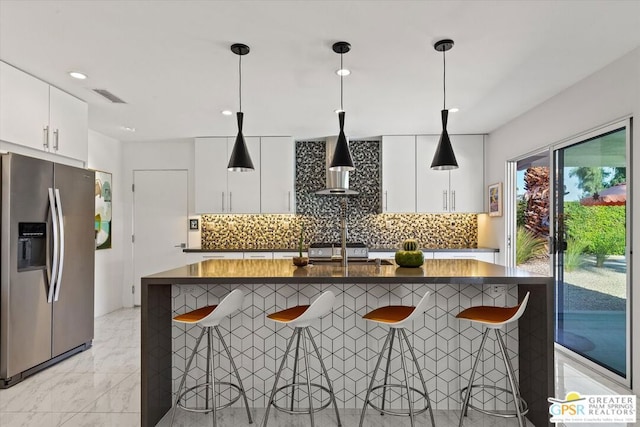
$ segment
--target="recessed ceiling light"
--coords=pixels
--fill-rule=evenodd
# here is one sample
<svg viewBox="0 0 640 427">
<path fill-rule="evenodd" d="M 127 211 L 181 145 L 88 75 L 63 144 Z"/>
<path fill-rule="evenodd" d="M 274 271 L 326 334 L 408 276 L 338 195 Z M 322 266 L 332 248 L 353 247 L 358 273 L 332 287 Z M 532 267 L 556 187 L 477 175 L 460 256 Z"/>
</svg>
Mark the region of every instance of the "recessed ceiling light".
<svg viewBox="0 0 640 427">
<path fill-rule="evenodd" d="M 455 113 L 459 111 L 459 108 L 457 108 L 453 107 L 455 108 L 450 108 L 449 111 L 451 113 Z"/>
<path fill-rule="evenodd" d="M 133 127 L 125 126 L 122 126 L 122 129 L 129 132 L 134 132 L 137 130 Z"/>
<path fill-rule="evenodd" d="M 233 114 L 232 111 L 228 110 L 223 110 L 222 109 L 221 114 L 227 116 L 231 116 Z"/>
<path fill-rule="evenodd" d="M 351 71 L 348 69 L 343 69 L 345 68 L 336 70 L 336 74 L 339 76 L 347 76 L 351 74 Z"/>
<path fill-rule="evenodd" d="M 87 78 L 87 75 L 83 73 L 75 71 L 71 71 L 73 72 L 69 72 L 69 75 L 74 78 L 76 79 L 83 80 Z"/>
</svg>

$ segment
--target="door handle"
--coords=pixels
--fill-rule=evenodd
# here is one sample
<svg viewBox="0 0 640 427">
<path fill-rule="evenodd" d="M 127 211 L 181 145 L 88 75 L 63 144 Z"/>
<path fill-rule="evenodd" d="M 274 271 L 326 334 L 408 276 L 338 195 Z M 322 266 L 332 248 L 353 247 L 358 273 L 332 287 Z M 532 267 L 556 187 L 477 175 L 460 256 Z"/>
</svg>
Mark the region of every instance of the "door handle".
<svg viewBox="0 0 640 427">
<path fill-rule="evenodd" d="M 49 202 L 52 220 L 53 242 L 53 257 L 51 269 L 51 274 L 49 278 L 49 286 L 47 302 L 52 304 L 53 300 L 54 292 L 58 274 L 58 259 L 59 255 L 58 248 L 59 250 L 58 233 L 58 216 L 55 202 L 55 198 L 53 188 L 48 188 Z"/>
<path fill-rule="evenodd" d="M 58 151 L 59 143 L 59 129 L 55 129 L 53 132 L 54 139 L 53 143 L 53 147 L 55 151 Z"/>
<path fill-rule="evenodd" d="M 222 197 L 222 212 L 226 211 L 225 210 L 225 192 L 223 192 L 221 193 Z"/>
<path fill-rule="evenodd" d="M 288 191 L 288 212 L 291 212 L 291 191 Z"/>
<path fill-rule="evenodd" d="M 182 248 L 182 249 L 186 248 L 186 243 L 181 243 L 177 245 L 174 245 L 174 247 L 178 248 Z"/>
<path fill-rule="evenodd" d="M 388 211 L 388 191 L 385 190 L 384 194 L 385 196 L 385 209 L 384 207 L 385 212 Z"/>
<path fill-rule="evenodd" d="M 229 195 L 229 211 L 231 214 L 232 210 L 232 193 L 230 190 Z"/>
<path fill-rule="evenodd" d="M 57 301 L 58 299 L 61 287 L 61 281 L 64 263 L 65 244 L 64 233 L 64 217 L 63 215 L 61 198 L 59 189 L 55 188 L 55 196 L 56 202 L 58 209 L 58 216 L 60 236 L 59 235 L 60 249 L 58 275 L 56 287 L 55 292 L 54 301 Z"/>
<path fill-rule="evenodd" d="M 49 146 L 49 127 L 48 125 L 43 127 L 43 148 L 48 150 Z"/>
<path fill-rule="evenodd" d="M 452 190 L 451 193 L 451 210 L 454 211 L 456 210 L 456 205 L 455 190 Z"/>
<path fill-rule="evenodd" d="M 447 205 L 447 191 L 445 190 L 443 190 L 443 210 L 446 211 L 448 210 Z"/>
</svg>

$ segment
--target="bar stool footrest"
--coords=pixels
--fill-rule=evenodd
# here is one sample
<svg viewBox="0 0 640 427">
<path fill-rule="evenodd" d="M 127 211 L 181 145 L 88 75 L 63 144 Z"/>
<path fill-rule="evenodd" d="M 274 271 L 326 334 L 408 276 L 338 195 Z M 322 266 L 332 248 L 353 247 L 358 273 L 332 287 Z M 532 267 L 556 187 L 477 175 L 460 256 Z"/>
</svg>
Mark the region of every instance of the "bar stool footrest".
<svg viewBox="0 0 640 427">
<path fill-rule="evenodd" d="M 292 384 L 287 384 L 278 388 L 275 393 L 273 399 L 272 406 L 276 409 L 283 412 L 296 415 L 301 414 L 310 414 L 310 408 L 304 408 L 296 410 L 293 410 L 279 406 L 276 402 L 276 398 L 277 394 L 287 388 L 302 387 L 307 387 L 307 383 L 290 383 Z M 321 389 L 329 394 L 329 398 L 328 402 L 317 408 L 314 407 L 312 412 L 315 413 L 327 408 L 332 402 L 331 397 L 331 392 L 329 388 L 320 384 L 312 383 L 309 386 Z"/>
<path fill-rule="evenodd" d="M 200 413 L 208 413 L 213 411 L 213 408 L 206 408 L 190 407 L 184 406 L 181 402 L 184 396 L 188 393 L 204 387 L 211 389 L 211 393 L 215 392 L 214 391 L 211 383 L 201 383 L 203 384 L 198 384 L 185 390 L 185 391 L 181 393 L 177 402 L 177 407 L 186 411 Z M 215 408 L 216 410 L 220 410 L 229 407 L 239 400 L 242 394 L 241 388 L 236 384 L 228 382 L 216 382 L 215 385 L 225 385 L 230 387 L 236 390 L 238 394 L 232 399 L 229 402 Z M 215 394 L 213 394 L 215 402 Z"/>
<path fill-rule="evenodd" d="M 496 416 L 504 418 L 517 418 L 518 414 L 514 411 L 503 411 L 499 412 L 485 409 L 474 406 L 471 403 L 471 396 L 468 403 L 467 407 L 488 415 Z M 512 396 L 512 391 L 504 388 L 495 386 L 479 384 L 475 384 L 470 387 L 472 388 L 487 389 L 491 389 L 504 392 Z M 523 416 L 527 414 L 529 410 L 527 402 L 524 399 L 520 398 L 520 407 L 522 408 L 521 413 Z M 465 398 L 465 393 L 469 387 L 465 387 L 460 390 L 460 396 L 463 403 Z"/>
<path fill-rule="evenodd" d="M 392 410 L 387 409 L 383 409 L 373 404 L 370 398 L 366 403 L 371 407 L 382 414 L 386 414 L 400 416 L 410 416 L 410 412 L 399 412 Z M 371 389 L 371 393 L 378 389 L 391 388 L 401 388 L 406 390 L 406 386 L 399 384 L 388 384 L 384 385 L 379 385 Z M 410 390 L 418 394 L 427 400 L 427 396 L 426 393 L 415 388 L 409 387 Z M 428 405 L 421 409 L 413 411 L 413 416 L 418 415 L 428 410 L 430 405 Z"/>
</svg>

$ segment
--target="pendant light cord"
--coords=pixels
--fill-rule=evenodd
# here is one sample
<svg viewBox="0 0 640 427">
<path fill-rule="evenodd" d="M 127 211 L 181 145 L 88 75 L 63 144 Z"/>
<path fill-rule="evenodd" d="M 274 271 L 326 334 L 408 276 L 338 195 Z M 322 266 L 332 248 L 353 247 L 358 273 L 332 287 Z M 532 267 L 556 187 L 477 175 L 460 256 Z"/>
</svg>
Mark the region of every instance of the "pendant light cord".
<svg viewBox="0 0 640 427">
<path fill-rule="evenodd" d="M 444 49 L 443 52 L 443 110 L 446 110 L 446 54 Z"/>
<path fill-rule="evenodd" d="M 242 112 L 242 67 L 241 65 L 242 55 L 238 55 L 239 57 L 239 112 Z"/>
<path fill-rule="evenodd" d="M 340 56 L 340 106 L 340 110 L 344 112 L 343 103 L 343 76 L 344 72 L 343 63 L 343 53 L 341 53 Z"/>
</svg>

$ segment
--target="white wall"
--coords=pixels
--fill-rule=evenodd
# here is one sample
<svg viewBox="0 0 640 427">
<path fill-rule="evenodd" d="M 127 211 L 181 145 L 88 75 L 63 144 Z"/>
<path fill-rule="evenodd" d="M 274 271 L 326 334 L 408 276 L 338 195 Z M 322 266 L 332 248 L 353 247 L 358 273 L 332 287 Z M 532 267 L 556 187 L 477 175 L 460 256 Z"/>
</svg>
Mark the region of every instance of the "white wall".
<svg viewBox="0 0 640 427">
<path fill-rule="evenodd" d="M 181 139 L 176 140 L 145 142 L 134 142 L 125 144 L 123 148 L 123 168 L 124 178 L 123 185 L 125 217 L 124 232 L 125 239 L 124 274 L 125 291 L 123 295 L 123 305 L 127 307 L 133 306 L 133 296 L 130 289 L 133 284 L 133 245 L 130 237 L 133 232 L 133 194 L 131 190 L 134 170 L 146 170 L 181 169 L 188 170 L 189 192 L 188 197 L 190 214 L 194 211 L 193 182 L 194 146 L 193 139 Z M 189 247 L 200 246 L 199 232 L 195 238 L 195 233 L 189 233 Z M 189 228 L 187 223 L 184 228 Z"/>
<path fill-rule="evenodd" d="M 124 252 L 123 227 L 125 222 L 123 196 L 124 192 L 122 166 L 122 142 L 90 130 L 89 137 L 88 168 L 112 173 L 113 184 L 112 201 L 112 249 L 95 250 L 95 299 L 94 308 L 97 317 L 123 307 L 123 260 Z"/>
<path fill-rule="evenodd" d="M 491 133 L 486 147 L 487 167 L 485 174 L 486 183 L 506 182 L 506 162 L 522 155 L 556 143 L 626 116 L 635 115 L 635 135 L 632 141 L 632 174 L 637 177 L 640 172 L 640 149 L 633 150 L 634 142 L 640 141 L 638 126 L 640 122 L 640 47 L 623 57 Z M 482 225 L 483 229 L 479 236 L 479 246 L 500 247 L 499 262 L 504 264 L 505 254 L 505 228 L 504 217 L 483 218 Z M 640 207 L 637 202 L 640 198 L 640 185 L 634 185 L 631 189 L 632 231 L 632 247 L 640 244 Z M 634 328 L 633 333 L 632 364 L 636 367 L 635 371 L 640 373 L 640 328 Z M 640 313 L 640 282 L 635 280 L 632 304 L 636 313 Z M 637 250 L 631 257 L 631 263 L 640 272 L 640 254 Z M 640 389 L 640 380 L 635 380 L 634 389 Z"/>
</svg>

